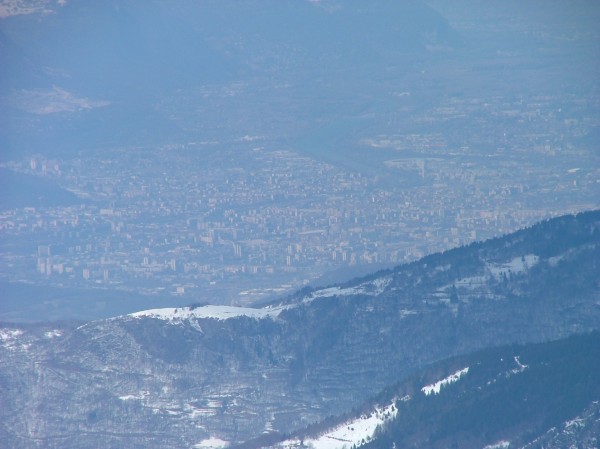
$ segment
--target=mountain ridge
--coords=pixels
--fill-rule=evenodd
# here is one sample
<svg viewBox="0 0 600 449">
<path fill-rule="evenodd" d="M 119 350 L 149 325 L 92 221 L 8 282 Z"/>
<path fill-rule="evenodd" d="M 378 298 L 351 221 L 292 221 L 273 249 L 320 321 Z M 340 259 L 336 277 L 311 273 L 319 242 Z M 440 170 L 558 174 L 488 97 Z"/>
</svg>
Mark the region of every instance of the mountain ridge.
<svg viewBox="0 0 600 449">
<path fill-rule="evenodd" d="M 588 426 L 593 427 L 586 433 L 593 435 L 593 428 L 599 426 L 593 420 L 599 416 L 600 384 L 596 381 L 600 375 L 600 335 L 597 331 L 590 334 L 574 335 L 558 341 L 523 345 L 512 345 L 487 349 L 434 363 L 395 385 L 387 388 L 380 394 L 360 407 L 338 418 L 332 418 L 287 436 L 267 435 L 255 441 L 249 441 L 232 449 L 251 449 L 259 447 L 284 448 L 300 447 L 338 449 L 353 447 L 375 448 L 386 447 L 459 447 L 464 448 L 537 447 L 541 442 L 575 435 L 574 429 L 581 430 Z M 593 438 L 583 437 L 570 440 L 591 448 Z M 370 426 L 363 425 L 370 419 Z"/>
<path fill-rule="evenodd" d="M 289 432 L 353 408 L 393 383 L 438 360 L 488 347 L 505 344 L 547 341 L 600 328 L 599 270 L 600 210 L 554 219 L 520 232 L 437 255 L 347 284 L 303 292 L 264 309 L 234 310 L 204 306 L 145 312 L 90 322 L 51 337 L 16 326 L 4 327 L 0 354 L 5 363 L 0 369 L 0 398 L 8 405 L 0 414 L 4 435 L 25 447 L 57 447 L 61 446 L 94 447 L 96 436 L 111 434 L 106 447 L 191 447 L 211 438 L 231 442 L 246 441 L 266 431 Z M 15 422 L 17 416 L 29 417 Z"/>
</svg>

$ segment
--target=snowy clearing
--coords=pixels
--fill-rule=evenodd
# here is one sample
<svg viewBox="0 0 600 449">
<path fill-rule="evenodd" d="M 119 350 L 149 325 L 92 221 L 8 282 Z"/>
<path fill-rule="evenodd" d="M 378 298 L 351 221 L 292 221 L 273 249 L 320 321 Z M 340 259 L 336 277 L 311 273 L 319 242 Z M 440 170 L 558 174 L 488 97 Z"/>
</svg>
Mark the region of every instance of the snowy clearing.
<svg viewBox="0 0 600 449">
<path fill-rule="evenodd" d="M 361 284 L 355 287 L 344 288 L 338 287 L 331 287 L 315 291 L 309 294 L 304 300 L 305 303 L 310 302 L 315 299 L 320 298 L 339 296 L 346 296 L 361 295 L 376 296 L 383 293 L 392 280 L 389 276 L 378 278 L 372 281 Z"/>
<path fill-rule="evenodd" d="M 486 264 L 486 267 L 494 278 L 500 280 L 504 275 L 507 276 L 523 273 L 539 263 L 539 258 L 537 255 L 529 254 L 521 257 L 517 257 L 506 263 L 502 264 Z"/>
<path fill-rule="evenodd" d="M 348 449 L 353 446 L 360 447 L 372 438 L 378 426 L 396 417 L 397 412 L 394 402 L 383 408 L 374 410 L 370 415 L 364 415 L 351 421 L 346 422 L 316 438 L 307 438 L 302 441 L 297 439 L 287 440 L 275 446 L 282 449 L 287 449 L 298 448 L 302 446 L 314 449 Z"/>
</svg>

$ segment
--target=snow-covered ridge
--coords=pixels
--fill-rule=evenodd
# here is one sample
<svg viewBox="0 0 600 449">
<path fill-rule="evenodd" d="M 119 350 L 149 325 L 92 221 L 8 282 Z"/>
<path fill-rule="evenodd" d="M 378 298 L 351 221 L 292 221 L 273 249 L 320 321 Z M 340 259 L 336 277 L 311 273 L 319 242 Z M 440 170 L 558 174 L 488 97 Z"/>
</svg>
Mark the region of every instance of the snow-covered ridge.
<svg viewBox="0 0 600 449">
<path fill-rule="evenodd" d="M 276 318 L 283 310 L 297 307 L 298 303 L 281 306 L 258 308 L 227 306 L 223 305 L 209 305 L 198 307 L 186 307 L 153 309 L 136 312 L 127 316 L 135 318 L 152 318 L 175 322 L 179 322 L 191 319 L 209 319 L 226 320 L 231 318 L 248 317 L 256 319 L 271 318 Z M 391 281 L 390 277 L 376 279 L 350 288 L 333 287 L 314 291 L 301 300 L 304 305 L 318 298 L 323 298 L 337 296 L 366 295 L 375 296 L 383 292 Z"/>
<path fill-rule="evenodd" d="M 382 408 L 377 408 L 369 415 L 363 415 L 355 419 L 345 422 L 317 437 L 303 439 L 302 441 L 298 439 L 292 439 L 284 441 L 275 446 L 280 449 L 293 449 L 302 447 L 316 449 L 348 449 L 352 447 L 359 447 L 371 440 L 376 431 L 377 427 L 395 418 L 398 413 L 393 400 L 392 404 Z"/>
<path fill-rule="evenodd" d="M 459 370 L 445 378 L 440 380 L 433 384 L 427 385 L 421 388 L 421 391 L 427 396 L 434 394 L 439 394 L 442 387 L 458 381 L 462 376 L 468 373 L 470 367 L 466 367 L 466 368 Z"/>
<path fill-rule="evenodd" d="M 182 321 L 192 319 L 209 319 L 224 320 L 241 317 L 248 317 L 256 319 L 271 318 L 277 317 L 285 307 L 262 308 L 234 307 L 235 306 L 214 305 L 207 305 L 199 307 L 191 307 L 169 308 L 153 309 L 137 312 L 127 315 L 134 318 L 153 318 L 168 321 Z"/>
</svg>

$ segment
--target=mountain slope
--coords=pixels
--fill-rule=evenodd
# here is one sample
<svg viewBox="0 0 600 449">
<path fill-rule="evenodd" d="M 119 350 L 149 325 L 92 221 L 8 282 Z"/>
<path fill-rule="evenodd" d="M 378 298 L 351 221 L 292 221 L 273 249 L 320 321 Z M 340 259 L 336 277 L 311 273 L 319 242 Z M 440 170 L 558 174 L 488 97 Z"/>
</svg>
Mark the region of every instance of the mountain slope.
<svg viewBox="0 0 600 449">
<path fill-rule="evenodd" d="M 527 444 L 547 431 L 573 419 L 600 398 L 600 335 L 573 338 L 551 344 L 514 348 L 510 351 L 498 352 L 491 351 L 470 363 L 468 375 L 454 385 L 442 389 L 438 395 L 414 394 L 414 403 L 402 402 L 406 409 L 399 408 L 399 418 L 390 424 L 378 439 L 368 447 L 388 447 L 393 440 L 399 448 L 415 444 L 420 447 L 448 447 L 475 448 L 507 442 L 513 447 Z"/>
<path fill-rule="evenodd" d="M 106 447 L 190 447 L 209 439 L 244 441 L 268 431 L 288 432 L 355 407 L 378 392 L 428 364 L 452 356 L 503 344 L 545 341 L 600 328 L 600 291 L 597 274 L 600 270 L 600 211 L 553 219 L 514 234 L 436 255 L 342 285 L 304 292 L 260 310 L 210 306 L 154 310 L 90 323 L 55 335 L 16 326 L 4 326 L 0 352 L 0 400 L 9 406 L 0 407 L 0 428 L 6 440 L 19 447 L 95 447 L 98 437 L 106 439 Z"/>
<path fill-rule="evenodd" d="M 342 418 L 333 426 L 320 425 L 298 433 L 283 441 L 268 446 L 281 449 L 296 447 L 302 442 L 304 447 L 336 449 L 353 446 L 368 448 L 417 447 L 437 448 L 446 447 L 474 448 L 493 447 L 541 447 L 553 441 L 565 447 L 575 443 L 579 447 L 592 447 L 600 425 L 600 334 L 596 332 L 549 343 L 494 348 L 437 363 L 382 393 L 373 404 L 365 405 L 359 413 Z M 260 447 L 250 442 L 238 448 Z M 370 420 L 372 425 L 364 425 Z"/>
</svg>

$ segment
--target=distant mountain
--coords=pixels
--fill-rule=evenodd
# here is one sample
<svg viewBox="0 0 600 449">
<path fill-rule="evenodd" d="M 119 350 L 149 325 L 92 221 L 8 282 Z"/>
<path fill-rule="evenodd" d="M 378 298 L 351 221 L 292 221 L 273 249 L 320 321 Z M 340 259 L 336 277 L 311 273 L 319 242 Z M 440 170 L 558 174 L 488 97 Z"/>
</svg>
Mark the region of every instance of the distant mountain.
<svg viewBox="0 0 600 449">
<path fill-rule="evenodd" d="M 375 60 L 388 63 L 401 56 L 426 51 L 429 45 L 453 46 L 461 42 L 458 36 L 440 15 L 421 1 L 405 1 L 375 0 L 367 3 L 354 0 L 313 2 L 300 0 L 267 0 L 219 1 L 213 0 L 165 2 L 157 0 L 110 0 L 99 2 L 84 0 L 70 0 L 64 5 L 47 5 L 46 10 L 51 12 L 9 17 L 0 21 L 2 58 L 15 57 L 26 59 L 48 77 L 37 82 L 63 82 L 68 89 L 78 89 L 87 94 L 111 95 L 120 94 L 132 89 L 165 92 L 174 87 L 183 88 L 208 82 L 224 82 L 240 76 L 273 74 L 278 70 L 300 69 L 325 73 L 341 61 L 356 69 Z M 14 84 L 22 80 L 21 66 L 11 66 L 5 74 Z M 326 61 L 329 66 L 319 66 Z"/>
<path fill-rule="evenodd" d="M 389 386 L 414 374 L 430 363 L 492 346 L 517 343 L 542 342 L 600 329 L 600 210 L 550 220 L 513 234 L 426 257 L 419 261 L 329 288 L 301 291 L 287 299 L 260 309 L 208 306 L 149 310 L 71 328 L 44 326 L 3 325 L 0 331 L 0 438 L 8 447 L 93 448 L 101 437 L 105 447 L 213 447 L 225 442 L 243 442 L 267 432 L 287 433 L 352 409 Z M 421 381 L 436 392 L 436 381 L 450 375 L 467 381 L 479 368 L 459 363 L 451 369 L 441 369 Z M 502 366 L 507 370 L 520 369 L 512 354 Z M 537 362 L 524 353 L 519 363 L 532 366 Z M 524 380 L 537 370 L 524 371 Z M 559 412 L 551 419 L 564 419 Z"/>
<path fill-rule="evenodd" d="M 50 156 L 67 155 L 96 146 L 183 139 L 187 131 L 183 122 L 161 106 L 166 99 L 185 91 L 185 96 L 201 106 L 207 101 L 203 93 L 232 84 L 271 86 L 262 96 L 268 95 L 274 101 L 272 86 L 289 85 L 300 92 L 286 93 L 290 98 L 302 97 L 320 102 L 323 97 L 336 96 L 331 85 L 368 86 L 374 73 L 385 71 L 391 66 L 407 64 L 410 58 L 430 54 L 432 48 L 447 48 L 460 44 L 460 38 L 440 15 L 420 1 L 340 1 L 268 0 L 218 1 L 214 0 L 165 2 L 158 0 L 70 0 L 66 2 L 21 2 L 21 10 L 34 12 L 0 18 L 0 103 L 6 116 L 0 134 L 4 156 L 16 157 L 42 151 Z M 244 97 L 242 104 L 254 113 L 254 99 Z M 56 89 L 66 94 L 60 98 L 64 107 L 56 107 Z M 311 106 L 307 113 L 312 115 L 321 108 Z M 66 107 L 65 97 L 71 101 Z"/>
<path fill-rule="evenodd" d="M 596 332 L 549 343 L 521 345 L 490 349 L 434 364 L 384 392 L 376 400 L 338 419 L 336 423 L 327 422 L 316 425 L 275 442 L 272 434 L 239 446 L 235 449 L 259 447 L 286 449 L 298 447 L 340 449 L 357 446 L 367 449 L 415 447 L 440 448 L 561 448 L 574 447 L 590 449 L 597 447 L 600 428 L 600 334 Z"/>
</svg>

